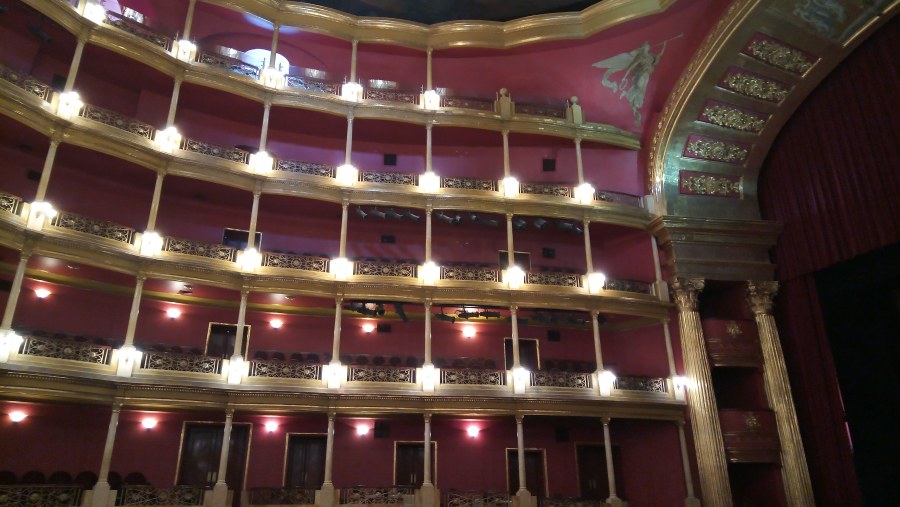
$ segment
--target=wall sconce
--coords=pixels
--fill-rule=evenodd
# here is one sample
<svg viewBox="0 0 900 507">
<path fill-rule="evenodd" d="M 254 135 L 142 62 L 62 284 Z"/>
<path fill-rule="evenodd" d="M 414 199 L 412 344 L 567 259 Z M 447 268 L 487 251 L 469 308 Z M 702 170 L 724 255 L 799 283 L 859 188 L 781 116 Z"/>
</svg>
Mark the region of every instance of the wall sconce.
<svg viewBox="0 0 900 507">
<path fill-rule="evenodd" d="M 369 323 L 367 323 L 362 325 L 362 331 L 368 334 L 370 333 L 376 329 L 376 325 Z"/>
<path fill-rule="evenodd" d="M 364 436 L 368 434 L 370 430 L 369 426 L 365 424 L 361 424 L 356 426 L 356 431 L 357 435 L 362 436 Z"/>
<path fill-rule="evenodd" d="M 46 223 L 54 218 L 58 213 L 49 202 L 41 202 L 40 201 L 31 203 L 27 220 L 26 227 L 33 230 L 41 230 Z"/>
<path fill-rule="evenodd" d="M 258 174 L 266 175 L 273 171 L 274 163 L 274 159 L 266 151 L 260 151 L 250 155 L 249 158 L 248 164 L 253 171 Z"/>
<path fill-rule="evenodd" d="M 269 88 L 279 89 L 283 87 L 285 80 L 285 74 L 274 67 L 269 66 L 263 69 L 260 76 L 260 83 Z"/>
<path fill-rule="evenodd" d="M 88 2 L 85 7 L 84 12 L 84 17 L 93 22 L 99 24 L 103 22 L 106 18 L 106 10 L 104 6 L 94 2 Z"/>
<path fill-rule="evenodd" d="M 332 259 L 329 264 L 329 272 L 335 276 L 336 280 L 345 280 L 353 274 L 353 262 L 343 257 L 340 258 Z"/>
<path fill-rule="evenodd" d="M 179 60 L 190 63 L 194 60 L 197 51 L 197 47 L 192 41 L 182 39 L 176 42 L 173 48 L 174 55 Z"/>
<path fill-rule="evenodd" d="M 420 101 L 421 107 L 428 110 L 436 110 L 440 108 L 440 95 L 434 90 L 427 90 L 421 94 Z"/>
<path fill-rule="evenodd" d="M 424 285 L 434 285 L 440 278 L 440 267 L 432 261 L 429 261 L 420 267 L 420 278 Z"/>
<path fill-rule="evenodd" d="M 606 282 L 606 278 L 604 274 L 599 272 L 596 272 L 587 274 L 587 286 L 589 293 L 594 294 L 599 294 L 603 288 Z"/>
<path fill-rule="evenodd" d="M 424 392 L 434 392 L 437 381 L 437 371 L 432 363 L 423 365 L 421 370 L 422 374 L 422 387 Z"/>
<path fill-rule="evenodd" d="M 122 377 L 131 377 L 134 369 L 134 365 L 139 363 L 142 353 L 133 346 L 124 346 L 119 349 L 117 355 L 118 361 L 116 375 Z"/>
<path fill-rule="evenodd" d="M 141 424 L 144 428 L 148 430 L 154 428 L 158 423 L 158 421 L 154 418 L 147 417 L 147 418 L 142 419 Z"/>
<path fill-rule="evenodd" d="M 283 321 L 282 321 L 278 319 L 274 319 L 270 321 L 270 326 L 275 329 L 280 329 L 283 325 Z"/>
<path fill-rule="evenodd" d="M 346 378 L 346 371 L 342 364 L 338 361 L 336 361 L 322 367 L 323 380 L 326 382 L 327 388 L 332 389 L 336 389 L 340 388 L 342 378 Z"/>
<path fill-rule="evenodd" d="M 514 394 L 520 394 L 524 393 L 526 387 L 528 386 L 530 378 L 530 371 L 520 366 L 512 369 L 513 377 L 513 390 Z"/>
<path fill-rule="evenodd" d="M 574 188 L 574 196 L 577 201 L 582 204 L 588 205 L 593 203 L 595 190 L 594 187 L 587 183 L 583 183 Z"/>
<path fill-rule="evenodd" d="M 51 293 L 50 291 L 44 288 L 39 288 L 34 291 L 37 298 L 42 299 L 43 299 L 47 297 L 52 294 Z"/>
<path fill-rule="evenodd" d="M 422 192 L 431 193 L 435 193 L 440 187 L 440 178 L 435 172 L 429 171 L 422 174 L 419 178 L 419 187 Z"/>
<path fill-rule="evenodd" d="M 276 431 L 278 427 L 279 426 L 277 422 L 273 421 L 267 421 L 264 425 L 265 428 L 268 433 L 272 433 Z"/>
<path fill-rule="evenodd" d="M 233 355 L 230 359 L 228 366 L 227 377 L 227 383 L 233 385 L 240 384 L 245 371 L 245 361 L 241 355 Z"/>
<path fill-rule="evenodd" d="M 477 437 L 480 431 L 479 427 L 473 426 L 469 426 L 466 431 L 467 431 L 468 436 L 473 439 Z"/>
<path fill-rule="evenodd" d="M 503 271 L 503 279 L 510 289 L 519 289 L 524 284 L 525 276 L 525 272 L 519 267 L 514 265 Z"/>
<path fill-rule="evenodd" d="M 242 251 L 238 256 L 236 261 L 240 268 L 244 272 L 254 272 L 261 264 L 261 254 L 254 248 L 249 248 Z"/>
<path fill-rule="evenodd" d="M 24 420 L 27 416 L 27 414 L 21 411 L 13 411 L 8 414 L 10 420 L 14 423 L 18 423 Z"/>
<path fill-rule="evenodd" d="M 505 197 L 510 198 L 516 197 L 519 192 L 519 183 L 517 179 L 513 177 L 508 177 L 500 181 L 501 191 Z"/>
<path fill-rule="evenodd" d="M 162 236 L 156 232 L 152 231 L 147 231 L 141 235 L 139 245 L 139 251 L 140 255 L 150 257 L 155 256 L 162 251 L 164 241 Z"/>
<path fill-rule="evenodd" d="M 166 310 L 166 315 L 171 319 L 176 319 L 181 316 L 181 312 L 182 313 L 179 309 L 175 308 L 170 308 Z"/>
<path fill-rule="evenodd" d="M 164 153 L 172 154 L 177 149 L 179 149 L 182 140 L 182 136 L 175 126 L 170 126 L 161 130 L 157 130 L 154 138 L 154 142 L 158 150 Z"/>
<path fill-rule="evenodd" d="M 60 93 L 57 111 L 58 116 L 64 119 L 68 120 L 78 115 L 84 105 L 84 103 L 77 92 L 73 91 Z"/>
<path fill-rule="evenodd" d="M 341 90 L 341 97 L 345 100 L 354 102 L 358 102 L 362 100 L 363 90 L 362 86 L 360 84 L 353 82 L 347 82 L 342 85 Z"/>
<path fill-rule="evenodd" d="M 616 375 L 612 372 L 608 370 L 602 370 L 597 373 L 598 379 L 598 385 L 601 396 L 606 397 L 610 397 L 616 379 Z"/>
<path fill-rule="evenodd" d="M 344 164 L 336 168 L 335 177 L 337 183 L 342 186 L 352 186 L 357 182 L 359 175 L 359 171 L 353 166 L 349 164 Z"/>
<path fill-rule="evenodd" d="M 12 353 L 17 353 L 19 348 L 24 340 L 20 335 L 11 330 L 4 331 L 0 330 L 0 363 L 8 362 L 9 358 Z"/>
<path fill-rule="evenodd" d="M 463 327 L 463 329 L 462 333 L 465 338 L 469 339 L 473 338 L 476 334 L 476 330 L 475 327 L 470 325 L 471 326 L 467 326 Z"/>
</svg>

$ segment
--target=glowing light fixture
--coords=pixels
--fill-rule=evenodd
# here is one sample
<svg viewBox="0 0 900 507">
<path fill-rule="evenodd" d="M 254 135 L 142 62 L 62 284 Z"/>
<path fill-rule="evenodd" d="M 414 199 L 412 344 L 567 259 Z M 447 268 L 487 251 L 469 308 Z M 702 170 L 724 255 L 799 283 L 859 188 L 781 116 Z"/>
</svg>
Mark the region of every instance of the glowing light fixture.
<svg viewBox="0 0 900 507">
<path fill-rule="evenodd" d="M 610 396 L 616 379 L 616 375 L 612 372 L 608 370 L 602 370 L 598 372 L 598 385 L 601 396 L 606 397 Z"/>
<path fill-rule="evenodd" d="M 356 431 L 359 436 L 364 436 L 369 433 L 370 429 L 369 425 L 363 424 L 359 424 L 361 425 L 356 426 Z"/>
<path fill-rule="evenodd" d="M 504 196 L 508 198 L 516 197 L 519 192 L 519 183 L 517 179 L 511 176 L 504 179 L 500 182 L 501 186 L 501 190 Z"/>
<path fill-rule="evenodd" d="M 481 430 L 478 427 L 474 426 L 469 426 L 466 431 L 467 431 L 468 436 L 471 438 L 476 438 Z"/>
<path fill-rule="evenodd" d="M 195 44 L 188 40 L 184 39 L 176 42 L 173 49 L 174 54 L 178 60 L 186 62 L 192 62 L 196 56 L 197 48 Z"/>
<path fill-rule="evenodd" d="M 688 377 L 679 375 L 672 378 L 673 384 L 676 389 L 680 389 L 692 387 L 693 383 Z"/>
<path fill-rule="evenodd" d="M 57 214 L 57 212 L 53 206 L 48 202 L 43 202 L 40 201 L 31 203 L 26 227 L 33 230 L 41 230 L 47 221 L 52 220 Z"/>
<path fill-rule="evenodd" d="M 241 252 L 237 260 L 236 260 L 242 271 L 247 272 L 252 272 L 261 266 L 261 254 L 254 248 L 247 248 Z"/>
<path fill-rule="evenodd" d="M 141 422 L 141 425 L 146 429 L 151 429 L 155 427 L 158 423 L 158 422 L 155 418 L 147 417 L 148 418 L 144 418 Z"/>
<path fill-rule="evenodd" d="M 154 137 L 154 142 L 159 150 L 162 152 L 172 154 L 175 150 L 180 148 L 182 137 L 175 126 L 170 126 L 168 127 L 157 131 Z"/>
<path fill-rule="evenodd" d="M 175 308 L 170 308 L 166 310 L 166 315 L 171 319 L 175 319 L 181 316 L 181 312 L 182 313 L 179 309 Z"/>
<path fill-rule="evenodd" d="M 440 178 L 435 172 L 429 171 L 422 174 L 419 178 L 419 187 L 422 192 L 431 193 L 437 192 L 440 187 Z"/>
<path fill-rule="evenodd" d="M 0 363 L 7 362 L 11 353 L 17 352 L 23 341 L 23 338 L 12 330 L 8 330 L 6 331 L 0 331 Z"/>
<path fill-rule="evenodd" d="M 359 171 L 353 166 L 349 164 L 345 164 L 336 168 L 335 177 L 337 184 L 344 186 L 352 186 L 357 182 L 359 175 Z"/>
<path fill-rule="evenodd" d="M 504 271 L 504 281 L 510 289 L 519 289 L 524 284 L 525 276 L 525 272 L 520 267 L 513 265 Z"/>
<path fill-rule="evenodd" d="M 322 367 L 322 371 L 323 379 L 329 389 L 336 389 L 340 388 L 342 378 L 346 377 L 346 371 L 342 364 L 338 361 L 336 361 Z"/>
<path fill-rule="evenodd" d="M 422 366 L 422 387 L 424 392 L 434 392 L 438 377 L 437 372 L 433 364 L 429 363 Z"/>
<path fill-rule="evenodd" d="M 13 411 L 8 414 L 11 421 L 15 423 L 18 423 L 24 420 L 27 416 L 27 414 L 21 411 Z"/>
<path fill-rule="evenodd" d="M 84 17 L 95 23 L 99 24 L 103 22 L 106 18 L 106 10 L 104 6 L 94 2 L 88 2 L 85 7 L 84 12 Z"/>
<path fill-rule="evenodd" d="M 140 255 L 145 256 L 154 256 L 158 254 L 162 251 L 163 243 L 163 239 L 161 235 L 153 231 L 147 231 L 140 237 Z"/>
<path fill-rule="evenodd" d="M 274 67 L 270 66 L 263 69 L 260 76 L 260 81 L 264 86 L 276 89 L 279 89 L 283 87 L 285 80 L 285 74 Z"/>
<path fill-rule="evenodd" d="M 366 334 L 370 333 L 376 329 L 375 325 L 370 323 L 366 323 L 362 325 L 362 328 L 363 332 L 368 333 Z"/>
<path fill-rule="evenodd" d="M 240 384 L 245 370 L 245 362 L 242 356 L 236 354 L 231 357 L 229 362 L 228 369 L 227 382 L 230 384 Z"/>
<path fill-rule="evenodd" d="M 526 368 L 519 366 L 512 369 L 513 379 L 513 389 L 515 394 L 519 394 L 524 393 L 526 387 L 529 383 L 530 377 L 530 372 Z"/>
<path fill-rule="evenodd" d="M 425 285 L 434 285 L 440 278 L 440 267 L 432 261 L 429 261 L 420 267 L 420 278 Z"/>
<path fill-rule="evenodd" d="M 275 329 L 280 329 L 283 325 L 283 321 L 282 321 L 278 319 L 274 319 L 270 321 L 270 326 Z"/>
<path fill-rule="evenodd" d="M 277 422 L 273 421 L 267 421 L 264 425 L 265 428 L 267 432 L 271 433 L 276 431 L 278 427 L 279 426 Z"/>
<path fill-rule="evenodd" d="M 587 285 L 589 293 L 594 294 L 599 294 L 603 288 L 605 284 L 606 280 L 606 276 L 602 273 L 598 272 L 594 272 L 587 275 Z"/>
<path fill-rule="evenodd" d="M 264 175 L 269 173 L 273 170 L 274 164 L 274 159 L 266 151 L 260 151 L 250 155 L 248 163 L 250 168 L 256 173 Z"/>
<path fill-rule="evenodd" d="M 463 327 L 463 329 L 462 333 L 465 338 L 469 339 L 473 338 L 476 334 L 476 330 L 475 327 L 470 325 L 471 326 L 467 326 Z"/>
<path fill-rule="evenodd" d="M 574 196 L 576 200 L 582 204 L 588 205 L 593 203 L 594 198 L 594 194 L 595 190 L 594 187 L 587 183 L 583 183 L 574 188 Z"/>
<path fill-rule="evenodd" d="M 353 274 L 353 263 L 346 258 L 340 257 L 341 258 L 332 259 L 329 264 L 329 272 L 335 276 L 336 280 L 345 280 Z"/>
<path fill-rule="evenodd" d="M 342 85 L 341 92 L 341 97 L 345 100 L 355 102 L 362 100 L 363 90 L 362 86 L 360 84 L 353 82 L 347 82 Z"/>
<path fill-rule="evenodd" d="M 35 290 L 35 294 L 37 298 L 42 299 L 43 299 L 51 295 L 50 291 L 44 288 L 40 288 Z"/>
<path fill-rule="evenodd" d="M 57 111 L 58 116 L 64 119 L 70 119 L 78 115 L 84 105 L 84 103 L 77 92 L 73 91 L 60 93 Z"/>
<path fill-rule="evenodd" d="M 421 107 L 425 109 L 431 110 L 435 110 L 440 108 L 440 95 L 434 90 L 428 90 L 423 92 L 420 100 Z"/>
</svg>

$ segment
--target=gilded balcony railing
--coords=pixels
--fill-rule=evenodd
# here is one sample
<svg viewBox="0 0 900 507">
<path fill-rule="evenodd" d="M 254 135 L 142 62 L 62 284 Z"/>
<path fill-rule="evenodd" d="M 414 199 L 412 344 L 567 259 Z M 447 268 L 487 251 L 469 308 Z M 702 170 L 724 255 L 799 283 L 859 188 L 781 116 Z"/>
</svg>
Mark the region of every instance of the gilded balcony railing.
<svg viewBox="0 0 900 507">
<path fill-rule="evenodd" d="M 170 48 L 172 37 L 162 34 L 150 27 L 112 11 L 107 11 L 104 22 L 134 35 L 166 50 Z"/>
<path fill-rule="evenodd" d="M 249 376 L 254 377 L 276 378 L 310 380 L 321 380 L 322 376 L 321 365 L 315 364 L 307 364 L 294 362 L 275 360 L 255 360 L 251 362 Z"/>
<path fill-rule="evenodd" d="M 604 289 L 626 292 L 630 292 L 642 294 L 652 294 L 652 283 L 630 280 L 620 280 L 607 278 L 604 285 Z"/>
<path fill-rule="evenodd" d="M 89 104 L 85 104 L 79 114 L 82 117 L 149 139 L 153 139 L 155 131 L 154 127 L 150 125 L 123 115 L 113 111 Z"/>
<path fill-rule="evenodd" d="M 348 368 L 348 381 L 365 382 L 413 383 L 416 383 L 416 369 L 412 368 L 380 366 L 353 366 Z"/>
<path fill-rule="evenodd" d="M 500 271 L 495 268 L 460 266 L 441 266 L 441 279 L 446 280 L 468 281 L 489 282 L 500 282 Z"/>
<path fill-rule="evenodd" d="M 275 170 L 291 173 L 306 174 L 310 174 L 314 176 L 323 176 L 327 178 L 334 178 L 335 167 L 330 165 L 322 164 L 317 164 L 313 162 L 303 162 L 299 160 L 283 160 L 279 159 L 275 164 Z"/>
<path fill-rule="evenodd" d="M 391 89 L 368 88 L 367 86 L 364 93 L 364 98 L 368 100 L 372 100 L 396 102 L 418 105 L 420 96 L 419 92 L 410 92 Z"/>
<path fill-rule="evenodd" d="M 637 207 L 643 207 L 642 201 L 642 197 L 629 194 L 611 191 L 597 190 L 594 195 L 594 200 L 597 201 L 608 202 Z"/>
<path fill-rule="evenodd" d="M 483 385 L 502 386 L 506 385 L 506 370 L 463 368 L 441 368 L 441 384 L 454 385 Z"/>
<path fill-rule="evenodd" d="M 412 486 L 373 487 L 355 486 L 341 489 L 340 500 L 341 504 L 363 505 L 368 504 L 401 504 L 405 503 L 405 496 L 415 494 Z"/>
<path fill-rule="evenodd" d="M 49 100 L 52 88 L 48 85 L 25 73 L 19 72 L 4 66 L 0 64 L 0 78 L 39 97 L 45 101 Z"/>
<path fill-rule="evenodd" d="M 561 106 L 515 102 L 515 113 L 518 115 L 526 115 L 548 117 L 564 119 L 566 116 L 566 106 Z"/>
<path fill-rule="evenodd" d="M 211 156 L 245 164 L 249 163 L 249 157 L 250 153 L 241 149 L 232 147 L 225 147 L 193 139 L 183 138 L 181 145 L 181 149 L 187 151 Z"/>
<path fill-rule="evenodd" d="M 249 505 L 311 505 L 315 504 L 315 497 L 316 489 L 312 488 L 287 487 L 281 488 L 250 488 L 249 493 Z"/>
<path fill-rule="evenodd" d="M 544 272 L 526 272 L 525 284 L 561 286 L 572 287 L 582 287 L 582 275 L 570 273 Z"/>
<path fill-rule="evenodd" d="M 151 370 L 162 370 L 210 374 L 221 374 L 222 358 L 200 355 L 166 352 L 147 351 L 143 353 L 141 364 L 141 368 Z"/>
<path fill-rule="evenodd" d="M 584 373 L 557 371 L 544 371 L 540 370 L 531 372 L 531 385 L 538 387 L 556 387 L 565 388 L 588 389 L 592 388 L 592 375 L 589 373 Z"/>
<path fill-rule="evenodd" d="M 508 492 L 498 491 L 463 491 L 451 490 L 444 494 L 443 506 L 448 507 L 509 507 L 512 503 L 512 497 Z"/>
<path fill-rule="evenodd" d="M 295 88 L 326 93 L 336 95 L 340 95 L 341 91 L 341 83 L 333 82 L 321 79 L 298 75 L 287 75 L 285 78 L 285 85 L 289 88 Z"/>
<path fill-rule="evenodd" d="M 520 183 L 520 193 L 524 194 L 539 195 L 546 195 L 560 197 L 572 197 L 572 187 L 567 185 L 548 183 Z"/>
<path fill-rule="evenodd" d="M 97 220 L 91 218 L 68 212 L 61 211 L 52 220 L 51 225 L 62 228 L 92 235 L 130 244 L 133 243 L 135 231 L 134 229 L 111 222 Z"/>
<path fill-rule="evenodd" d="M 0 209 L 9 213 L 17 214 L 21 211 L 22 201 L 20 197 L 10 194 L 0 192 Z"/>
<path fill-rule="evenodd" d="M 667 378 L 659 378 L 643 376 L 618 376 L 614 382 L 615 389 L 620 390 L 645 392 L 654 393 L 668 393 Z"/>
<path fill-rule="evenodd" d="M 414 186 L 418 186 L 418 175 L 407 173 L 372 171 L 365 171 L 360 173 L 360 181 L 372 183 L 379 183 L 401 185 Z"/>
<path fill-rule="evenodd" d="M 498 184 L 497 180 L 460 177 L 441 177 L 441 187 L 451 189 L 479 190 L 486 191 L 498 191 Z"/>
<path fill-rule="evenodd" d="M 216 52 L 210 51 L 204 51 L 200 50 L 197 55 L 197 61 L 200 63 L 224 69 L 231 72 L 256 79 L 258 79 L 260 70 L 259 67 L 247 63 L 237 58 Z M 222 48 L 223 50 L 232 51 L 239 54 L 236 50 L 232 50 L 229 48 Z"/>
<path fill-rule="evenodd" d="M 22 345 L 22 355 L 35 356 L 99 364 L 108 364 L 111 347 L 53 338 L 29 336 L 24 341 Z"/>
<path fill-rule="evenodd" d="M 122 485 L 118 491 L 115 505 L 128 506 L 194 506 L 203 504 L 204 489 L 199 487 L 186 486 L 158 487 L 147 485 Z"/>
<path fill-rule="evenodd" d="M 275 253 L 264 253 L 262 264 L 265 267 L 270 267 L 310 271 L 321 272 L 328 272 L 330 259 L 325 258 L 291 254 Z"/>
<path fill-rule="evenodd" d="M 232 262 L 234 262 L 236 257 L 236 250 L 234 247 L 218 244 L 212 244 L 170 237 L 166 237 L 163 246 L 162 250 L 168 252 L 194 256 L 203 257 Z"/>
<path fill-rule="evenodd" d="M 607 504 L 601 500 L 586 499 L 580 498 L 567 497 L 565 498 L 546 498 L 542 500 L 541 507 L 605 507 Z"/>
<path fill-rule="evenodd" d="M 78 486 L 52 485 L 1 485 L 0 490 L 0 506 L 7 507 L 72 507 L 80 505 L 81 501 L 82 489 Z"/>
<path fill-rule="evenodd" d="M 441 107 L 446 108 L 454 108 L 469 109 L 492 112 L 494 108 L 494 101 L 491 99 L 451 96 L 441 96 Z"/>
<path fill-rule="evenodd" d="M 354 263 L 354 274 L 358 275 L 400 277 L 411 278 L 417 278 L 418 267 L 416 264 L 402 263 L 392 263 L 368 261 L 358 261 Z"/>
</svg>

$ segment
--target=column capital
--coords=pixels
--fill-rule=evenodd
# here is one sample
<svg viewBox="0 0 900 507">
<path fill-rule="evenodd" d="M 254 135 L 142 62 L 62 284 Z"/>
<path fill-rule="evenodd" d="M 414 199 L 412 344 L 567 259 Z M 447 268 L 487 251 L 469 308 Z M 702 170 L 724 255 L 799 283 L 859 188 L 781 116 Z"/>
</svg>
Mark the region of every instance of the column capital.
<svg viewBox="0 0 900 507">
<path fill-rule="evenodd" d="M 354 119 L 355 114 L 355 110 L 353 106 L 350 106 L 348 110 L 347 116 L 347 120 L 349 124 L 352 124 Z"/>
<path fill-rule="evenodd" d="M 515 414 L 515 418 L 517 425 L 521 425 L 523 422 L 525 416 L 522 414 Z"/>
<path fill-rule="evenodd" d="M 120 400 L 115 400 L 112 404 L 112 412 L 115 413 L 119 413 L 121 410 L 124 404 L 124 402 Z"/>
<path fill-rule="evenodd" d="M 431 197 L 427 197 L 426 200 L 425 211 L 427 216 L 430 216 L 432 213 L 434 205 L 433 198 Z"/>
<path fill-rule="evenodd" d="M 241 291 L 240 289 L 241 298 L 243 299 L 247 298 L 250 292 L 250 288 L 247 286 L 242 286 Z"/>
<path fill-rule="evenodd" d="M 341 200 L 342 211 L 346 211 L 348 208 L 350 204 L 351 198 L 351 196 L 349 192 L 345 192 Z"/>
<path fill-rule="evenodd" d="M 329 422 L 333 422 L 336 418 L 337 413 L 333 411 L 331 411 L 327 413 L 327 415 Z"/>
<path fill-rule="evenodd" d="M 146 272 L 142 270 L 135 275 L 136 281 L 136 283 L 141 284 L 146 281 L 148 277 Z"/>
<path fill-rule="evenodd" d="M 698 303 L 698 296 L 705 286 L 705 280 L 700 278 L 675 278 L 671 285 L 671 292 L 679 310 L 683 312 L 690 311 L 697 311 Z"/>
<path fill-rule="evenodd" d="M 747 281 L 747 301 L 748 305 L 755 315 L 771 314 L 773 306 L 773 297 L 777 294 L 780 284 L 776 281 Z"/>
<path fill-rule="evenodd" d="M 344 299 L 343 296 L 336 296 L 335 299 L 337 307 L 340 307 L 343 302 Z"/>
<path fill-rule="evenodd" d="M 225 409 L 226 420 L 227 419 L 232 419 L 234 415 L 235 411 L 235 408 L 231 407 L 229 407 Z"/>
<path fill-rule="evenodd" d="M 432 414 L 428 413 L 423 414 L 424 423 L 430 423 L 432 418 Z"/>
<path fill-rule="evenodd" d="M 426 311 L 430 310 L 433 304 L 431 300 L 426 300 L 423 304 L 426 310 Z"/>
<path fill-rule="evenodd" d="M 23 243 L 22 248 L 20 252 L 20 262 L 27 262 L 30 258 L 32 256 L 35 245 L 35 241 L 31 238 L 27 238 Z"/>
<path fill-rule="evenodd" d="M 600 313 L 600 311 L 595 309 L 590 311 L 590 315 L 592 316 L 592 319 L 596 320 Z"/>
<path fill-rule="evenodd" d="M 517 306 L 519 305 L 512 305 L 509 307 L 510 309 L 511 314 L 513 314 L 517 313 L 519 307 Z"/>
<path fill-rule="evenodd" d="M 601 420 L 603 426 L 608 427 L 609 423 L 610 423 L 611 419 L 610 417 L 602 417 Z"/>
<path fill-rule="evenodd" d="M 576 134 L 574 138 L 574 142 L 577 146 L 580 145 L 583 139 L 583 134 L 580 132 L 576 133 Z"/>
</svg>

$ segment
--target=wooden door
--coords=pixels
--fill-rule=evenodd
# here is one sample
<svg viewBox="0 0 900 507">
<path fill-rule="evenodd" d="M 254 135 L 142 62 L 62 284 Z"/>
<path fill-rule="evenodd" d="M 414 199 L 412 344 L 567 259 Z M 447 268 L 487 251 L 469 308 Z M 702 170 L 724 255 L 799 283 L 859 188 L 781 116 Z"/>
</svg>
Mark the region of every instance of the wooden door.
<svg viewBox="0 0 900 507">
<path fill-rule="evenodd" d="M 288 440 L 288 451 L 285 487 L 312 488 L 317 489 L 321 487 L 324 481 L 326 445 L 326 435 L 291 435 Z"/>
<path fill-rule="evenodd" d="M 540 500 L 546 497 L 544 469 L 544 455 L 542 450 L 525 449 L 525 471 L 526 489 L 534 496 Z M 508 482 L 510 494 L 515 494 L 519 488 L 519 467 L 517 449 L 507 449 Z"/>
<path fill-rule="evenodd" d="M 519 354 L 521 366 L 533 372 L 539 370 L 540 363 L 539 362 L 538 341 L 534 339 L 525 339 L 519 338 Z M 505 347 L 505 353 L 506 369 L 512 369 L 513 364 L 512 338 L 506 338 L 504 343 Z"/>
<path fill-rule="evenodd" d="M 209 488 L 217 482 L 222 441 L 224 433 L 224 424 L 186 423 L 182 444 L 182 452 L 177 483 L 181 485 Z M 243 485 L 244 473 L 249 443 L 250 428 L 246 425 L 233 425 L 230 441 L 228 461 L 225 480 L 229 488 L 234 491 L 233 506 L 239 507 Z"/>
<path fill-rule="evenodd" d="M 395 467 L 395 481 L 397 485 L 409 485 L 419 489 L 422 486 L 424 478 L 424 443 L 398 443 L 396 444 Z M 431 477 L 432 483 L 436 484 L 435 470 L 436 452 L 436 442 L 431 442 Z"/>
<path fill-rule="evenodd" d="M 609 496 L 609 488 L 605 450 L 604 446 L 595 444 L 580 444 L 576 446 L 580 493 L 580 497 L 584 499 L 599 500 L 606 500 Z M 616 484 L 617 496 L 623 497 L 621 466 L 621 458 L 618 447 L 613 446 L 613 462 Z"/>
</svg>

